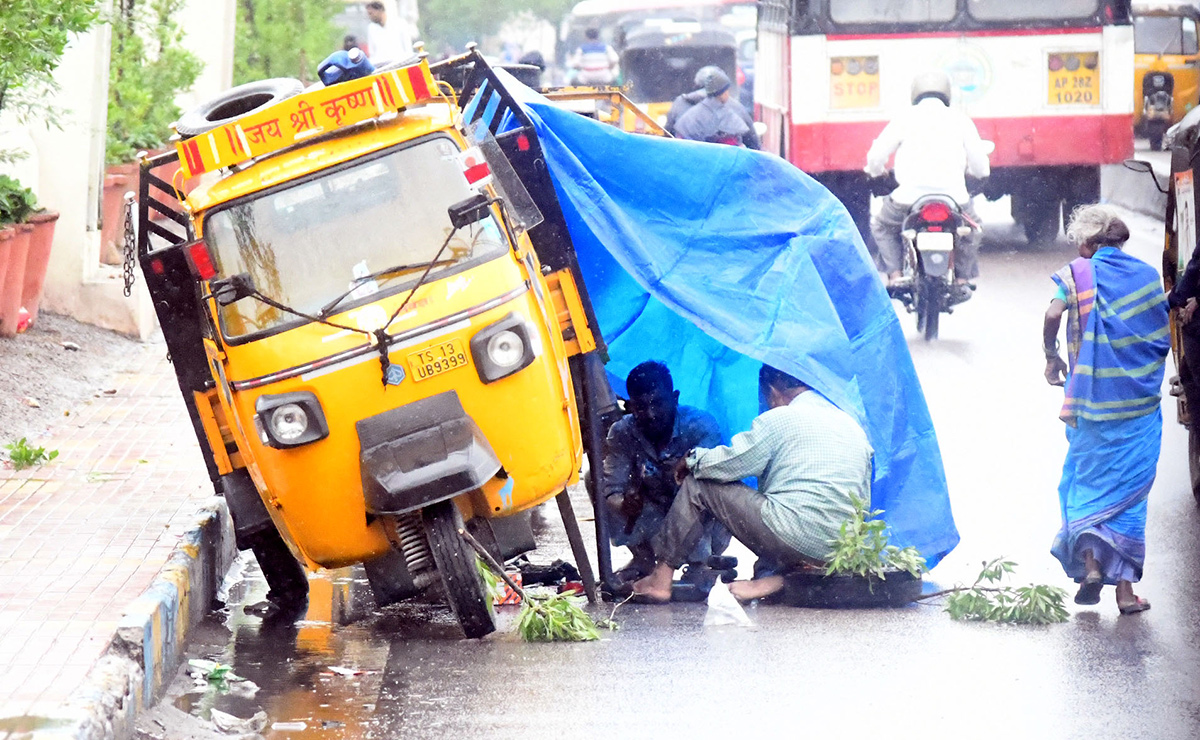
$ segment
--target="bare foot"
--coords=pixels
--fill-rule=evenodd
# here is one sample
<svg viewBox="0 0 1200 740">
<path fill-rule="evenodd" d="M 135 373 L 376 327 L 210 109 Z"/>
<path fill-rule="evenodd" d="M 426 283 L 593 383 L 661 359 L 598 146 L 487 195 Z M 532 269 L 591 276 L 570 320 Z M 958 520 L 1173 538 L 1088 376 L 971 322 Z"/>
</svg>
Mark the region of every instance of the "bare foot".
<svg viewBox="0 0 1200 740">
<path fill-rule="evenodd" d="M 729 590 L 739 602 L 747 602 L 765 597 L 780 591 L 784 585 L 783 577 L 779 575 L 773 575 L 747 581 L 736 581 L 729 584 Z"/>
<path fill-rule="evenodd" d="M 671 600 L 672 578 L 674 571 L 668 564 L 663 563 L 655 566 L 650 575 L 637 581 L 633 585 L 633 591 L 635 595 L 639 595 L 646 600 L 665 604 Z"/>
</svg>

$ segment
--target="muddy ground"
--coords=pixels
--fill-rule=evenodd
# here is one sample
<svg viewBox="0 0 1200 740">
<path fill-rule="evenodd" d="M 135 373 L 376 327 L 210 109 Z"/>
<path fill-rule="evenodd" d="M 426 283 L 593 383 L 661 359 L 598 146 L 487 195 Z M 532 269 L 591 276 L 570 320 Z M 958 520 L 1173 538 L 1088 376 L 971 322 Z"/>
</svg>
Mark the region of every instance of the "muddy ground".
<svg viewBox="0 0 1200 740">
<path fill-rule="evenodd" d="M 76 321 L 68 317 L 42 312 L 35 326 L 11 339 L 0 338 L 0 448 L 24 436 L 33 442 L 48 436 L 50 430 L 105 390 L 113 376 L 138 358 L 135 349 L 142 345 L 138 340 Z M 0 460 L 7 460 L 7 453 L 0 449 Z M 74 345 L 79 349 L 69 349 L 63 344 Z"/>
</svg>

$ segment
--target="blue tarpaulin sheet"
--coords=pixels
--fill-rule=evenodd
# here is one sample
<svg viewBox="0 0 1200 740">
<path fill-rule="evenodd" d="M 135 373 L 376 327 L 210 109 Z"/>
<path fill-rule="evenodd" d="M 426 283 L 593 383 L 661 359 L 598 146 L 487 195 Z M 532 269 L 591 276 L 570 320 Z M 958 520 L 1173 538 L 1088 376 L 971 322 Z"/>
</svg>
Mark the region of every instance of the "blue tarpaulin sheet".
<svg viewBox="0 0 1200 740">
<path fill-rule="evenodd" d="M 638 363 L 653 358 L 670 367 L 682 403 L 705 409 L 717 417 L 726 436 L 747 429 L 760 410 L 757 375 L 761 363 L 769 363 L 799 378 L 860 421 L 876 451 L 872 506 L 885 511 L 893 545 L 917 547 L 933 566 L 958 543 L 943 467 L 932 422 L 899 321 L 854 223 L 840 202 L 816 181 L 777 156 L 735 147 L 631 134 L 558 107 L 507 76 L 504 85 L 520 100 L 533 119 L 610 357 L 607 370 L 619 394 L 626 374 Z"/>
</svg>

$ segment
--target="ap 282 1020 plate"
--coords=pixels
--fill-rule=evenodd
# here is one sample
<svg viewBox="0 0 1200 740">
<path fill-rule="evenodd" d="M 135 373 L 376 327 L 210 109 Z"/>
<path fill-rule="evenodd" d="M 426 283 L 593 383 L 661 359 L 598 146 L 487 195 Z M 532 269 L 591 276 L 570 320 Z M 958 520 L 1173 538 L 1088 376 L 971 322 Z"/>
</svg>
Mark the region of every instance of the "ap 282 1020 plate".
<svg viewBox="0 0 1200 740">
<path fill-rule="evenodd" d="M 468 366 L 469 362 L 461 339 L 451 339 L 409 354 L 407 360 L 415 383 L 459 368 Z"/>
</svg>

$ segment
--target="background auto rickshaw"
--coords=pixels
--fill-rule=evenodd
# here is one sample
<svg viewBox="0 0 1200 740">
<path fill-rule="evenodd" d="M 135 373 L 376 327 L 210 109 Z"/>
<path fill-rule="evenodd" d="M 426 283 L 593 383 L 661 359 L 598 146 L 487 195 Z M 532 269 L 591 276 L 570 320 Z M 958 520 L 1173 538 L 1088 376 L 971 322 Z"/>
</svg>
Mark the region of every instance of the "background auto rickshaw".
<svg viewBox="0 0 1200 740">
<path fill-rule="evenodd" d="M 1161 150 L 1164 133 L 1170 125 L 1179 121 L 1200 102 L 1200 43 L 1196 26 L 1200 18 L 1200 9 L 1189 3 L 1170 3 L 1134 4 L 1133 9 L 1135 44 L 1135 95 L 1134 118 L 1135 131 L 1148 138 L 1152 150 Z"/>
<path fill-rule="evenodd" d="M 639 19 L 632 25 L 622 25 L 618 40 L 622 78 L 629 87 L 629 97 L 660 123 L 665 122 L 667 112 L 676 97 L 696 89 L 694 78 L 703 66 L 719 66 L 731 80 L 737 80 L 737 43 L 732 31 L 716 22 L 705 22 L 672 16 Z"/>
<path fill-rule="evenodd" d="M 457 533 L 463 526 L 502 559 L 534 548 L 528 510 L 556 496 L 590 598 L 596 588 L 565 488 L 578 479 L 583 451 L 601 449 L 601 417 L 611 406 L 594 319 L 553 188 L 536 164 L 542 155 L 532 124 L 511 98 L 463 117 L 461 108 L 482 85 L 503 94 L 503 84 L 475 51 L 431 68 L 423 58 L 358 79 L 302 92 L 294 81 L 267 81 L 239 87 L 180 119 L 176 151 L 142 160 L 135 249 L 216 491 L 227 499 L 241 550 L 253 547 L 274 590 L 293 557 L 311 568 L 363 564 L 379 605 L 410 597 L 439 581 L 466 636 L 477 638 L 495 629 L 474 553 Z M 189 193 L 180 193 L 181 178 L 199 176 L 205 181 Z M 177 161 L 182 168 L 174 183 L 158 177 Z M 602 547 L 601 574 L 612 571 Z M 457 80 L 460 93 L 434 75 Z"/>
<path fill-rule="evenodd" d="M 1166 133 L 1165 144 L 1171 155 L 1170 181 L 1166 191 L 1165 235 L 1162 268 L 1165 289 L 1170 292 L 1182 277 L 1185 269 L 1196 248 L 1198 237 L 1196 218 L 1198 201 L 1195 185 L 1195 163 L 1200 156 L 1200 109 L 1194 109 Z M 1188 456 L 1192 493 L 1200 505 L 1200 420 L 1191 411 L 1200 408 L 1200 353 L 1186 351 L 1185 345 L 1200 346 L 1190 338 L 1185 339 L 1185 331 L 1195 332 L 1200 325 L 1195 319 L 1186 330 L 1176 309 L 1169 313 L 1172 355 L 1178 374 L 1170 379 L 1171 394 L 1177 398 L 1177 421 L 1188 429 Z M 1149 162 L 1138 160 L 1126 160 L 1125 167 L 1150 174 L 1155 180 L 1156 186 L 1161 188 Z"/>
</svg>

